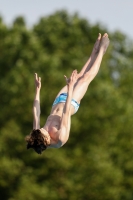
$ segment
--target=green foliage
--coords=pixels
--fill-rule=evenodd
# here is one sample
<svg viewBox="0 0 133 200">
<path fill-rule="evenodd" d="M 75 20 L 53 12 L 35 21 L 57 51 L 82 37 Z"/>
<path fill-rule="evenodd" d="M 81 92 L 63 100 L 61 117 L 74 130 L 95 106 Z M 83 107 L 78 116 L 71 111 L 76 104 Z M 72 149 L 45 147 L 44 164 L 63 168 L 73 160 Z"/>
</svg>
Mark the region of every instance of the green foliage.
<svg viewBox="0 0 133 200">
<path fill-rule="evenodd" d="M 133 200 L 133 163 L 132 159 L 133 151 L 133 141 L 132 132 L 133 128 L 132 117 L 133 109 L 132 102 L 133 96 L 132 85 L 133 69 L 132 71 L 133 53 L 132 42 L 126 36 L 120 32 L 110 33 L 111 43 L 106 55 L 104 57 L 100 71 L 97 77 L 90 85 L 87 93 L 82 101 L 78 113 L 72 117 L 72 124 L 70 138 L 66 145 L 59 149 L 49 149 L 40 156 L 31 150 L 26 150 L 25 136 L 32 130 L 32 106 L 34 94 L 34 73 L 37 72 L 42 78 L 41 103 L 41 125 L 43 126 L 51 108 L 54 99 L 58 92 L 65 83 L 63 76 L 65 74 L 69 76 L 72 70 L 76 69 L 80 70 L 88 58 L 96 38 L 99 32 L 103 33 L 108 31 L 99 24 L 91 25 L 86 19 L 80 19 L 77 14 L 70 15 L 65 11 L 59 11 L 49 16 L 42 18 L 32 29 L 28 29 L 22 16 L 17 18 L 11 27 L 7 27 L 0 17 L 0 50 L 1 54 L 0 59 L 0 94 L 1 98 L 0 109 L 0 153 L 1 157 L 0 172 L 0 189 L 1 199 L 6 200 L 41 200 L 45 199 L 56 200 L 80 200 L 84 199 L 97 200 Z"/>
</svg>

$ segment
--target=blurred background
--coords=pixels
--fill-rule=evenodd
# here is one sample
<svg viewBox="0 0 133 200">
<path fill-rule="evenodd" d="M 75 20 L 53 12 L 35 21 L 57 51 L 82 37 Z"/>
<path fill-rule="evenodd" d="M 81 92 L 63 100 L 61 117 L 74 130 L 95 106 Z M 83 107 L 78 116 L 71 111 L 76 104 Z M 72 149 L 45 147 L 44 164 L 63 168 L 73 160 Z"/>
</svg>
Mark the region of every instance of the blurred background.
<svg viewBox="0 0 133 200">
<path fill-rule="evenodd" d="M 5 200 L 42 200 L 46 199 L 53 200 L 133 200 L 133 137 L 132 133 L 133 127 L 133 86 L 132 82 L 133 78 L 133 30 L 131 22 L 133 15 L 133 2 L 130 0 L 124 1 L 116 0 L 109 1 L 83 0 L 63 1 L 59 0 L 46 2 L 42 0 L 20 0 L 0 1 L 0 154 L 1 158 L 0 163 L 0 199 Z M 50 112 L 52 104 L 57 93 L 65 83 L 63 76 L 65 73 L 68 77 L 74 68 L 80 70 L 87 60 L 90 54 L 99 32 L 102 33 L 108 32 L 110 40 L 110 45 L 105 55 L 98 75 L 90 85 L 88 91 L 81 103 L 80 109 L 72 118 L 72 123 L 70 137 L 67 143 L 60 149 L 51 149 L 47 150 L 41 155 L 36 154 L 32 149 L 28 150 L 26 148 L 25 136 L 32 130 L 32 109 L 34 94 L 34 73 L 37 72 L 42 78 L 41 101 L 41 126 L 43 126 Z"/>
</svg>

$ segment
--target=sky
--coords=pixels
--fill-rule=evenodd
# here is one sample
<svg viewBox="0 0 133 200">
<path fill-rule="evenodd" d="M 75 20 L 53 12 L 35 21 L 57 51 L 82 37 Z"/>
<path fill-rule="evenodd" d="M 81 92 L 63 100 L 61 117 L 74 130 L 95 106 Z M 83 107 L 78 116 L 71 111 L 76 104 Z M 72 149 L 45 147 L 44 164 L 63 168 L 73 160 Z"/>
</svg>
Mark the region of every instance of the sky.
<svg viewBox="0 0 133 200">
<path fill-rule="evenodd" d="M 73 14 L 77 12 L 81 18 L 85 18 L 86 19 L 92 24 L 99 22 L 105 26 L 109 31 L 113 32 L 117 30 L 119 30 L 123 33 L 130 37 L 132 40 L 133 38 L 133 0 L 0 0 L 0 14 L 7 25 L 12 23 L 16 17 L 21 16 L 25 17 L 28 26 L 31 26 L 39 21 L 40 17 L 47 16 L 53 13 L 58 10 L 62 10 L 64 9 L 68 11 L 68 13 Z"/>
</svg>

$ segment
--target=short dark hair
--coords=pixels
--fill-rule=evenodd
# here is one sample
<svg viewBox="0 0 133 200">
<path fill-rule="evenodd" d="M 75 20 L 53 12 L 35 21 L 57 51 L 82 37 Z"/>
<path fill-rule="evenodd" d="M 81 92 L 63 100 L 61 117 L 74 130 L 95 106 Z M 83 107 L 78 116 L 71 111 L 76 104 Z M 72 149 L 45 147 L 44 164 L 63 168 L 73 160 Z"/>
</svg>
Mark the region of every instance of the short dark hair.
<svg viewBox="0 0 133 200">
<path fill-rule="evenodd" d="M 40 130 L 38 129 L 33 129 L 31 133 L 29 134 L 31 135 L 26 136 L 25 140 L 27 141 L 27 149 L 32 148 L 39 154 L 43 153 L 41 152 L 47 149 L 47 142 L 46 142 L 44 137 Z"/>
</svg>

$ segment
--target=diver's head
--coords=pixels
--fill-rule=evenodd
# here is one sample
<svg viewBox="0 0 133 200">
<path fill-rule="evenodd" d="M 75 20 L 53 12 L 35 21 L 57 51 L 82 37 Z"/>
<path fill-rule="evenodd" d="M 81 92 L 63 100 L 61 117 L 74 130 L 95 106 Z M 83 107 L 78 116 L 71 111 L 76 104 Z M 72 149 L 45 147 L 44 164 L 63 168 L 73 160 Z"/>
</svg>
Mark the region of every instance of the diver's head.
<svg viewBox="0 0 133 200">
<path fill-rule="evenodd" d="M 50 137 L 49 133 L 44 129 L 43 128 L 39 129 L 33 129 L 31 133 L 29 134 L 31 135 L 26 136 L 25 140 L 27 141 L 27 149 L 32 148 L 39 154 L 43 153 L 41 152 L 43 151 L 47 149 L 47 148 L 50 144 Z"/>
</svg>

